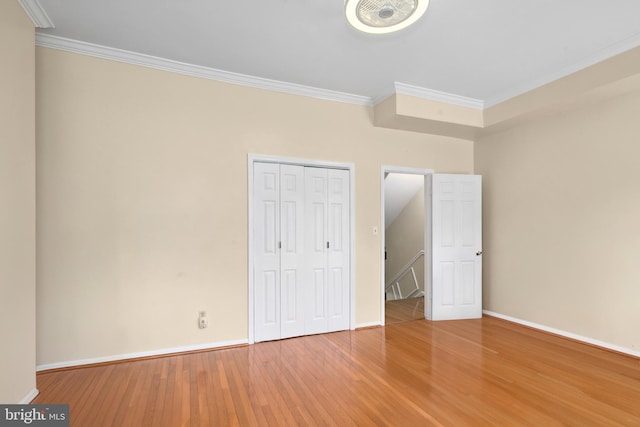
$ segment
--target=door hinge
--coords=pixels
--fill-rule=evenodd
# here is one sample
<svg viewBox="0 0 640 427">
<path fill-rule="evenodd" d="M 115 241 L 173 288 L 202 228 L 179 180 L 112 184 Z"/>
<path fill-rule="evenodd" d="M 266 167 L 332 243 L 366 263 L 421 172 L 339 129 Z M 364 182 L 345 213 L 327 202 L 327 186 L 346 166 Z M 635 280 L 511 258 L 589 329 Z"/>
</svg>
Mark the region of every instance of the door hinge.
<svg viewBox="0 0 640 427">
<path fill-rule="evenodd" d="M 280 240 L 278 243 L 278 249 L 281 249 L 282 245 L 282 243 Z"/>
<path fill-rule="evenodd" d="M 327 241 L 327 249 L 329 249 L 330 245 L 329 241 Z"/>
</svg>

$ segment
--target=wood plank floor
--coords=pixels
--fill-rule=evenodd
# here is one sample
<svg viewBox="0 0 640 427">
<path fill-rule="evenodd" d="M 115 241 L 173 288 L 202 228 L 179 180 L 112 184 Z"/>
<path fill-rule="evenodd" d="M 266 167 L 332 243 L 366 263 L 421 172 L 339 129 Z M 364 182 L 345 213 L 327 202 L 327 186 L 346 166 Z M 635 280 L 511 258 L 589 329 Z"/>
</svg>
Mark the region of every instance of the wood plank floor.
<svg viewBox="0 0 640 427">
<path fill-rule="evenodd" d="M 412 320 L 424 319 L 424 297 L 418 297 L 414 298 L 410 298 L 397 300 L 389 300 L 385 302 L 385 325 L 387 325 Z"/>
<path fill-rule="evenodd" d="M 40 392 L 34 403 L 70 403 L 71 426 L 312 426 L 316 425 L 359 426 L 640 426 L 640 360 L 575 342 L 490 317 L 482 319 L 444 322 L 412 321 L 376 328 L 297 338 L 242 347 L 38 374 L 37 381 Z"/>
</svg>

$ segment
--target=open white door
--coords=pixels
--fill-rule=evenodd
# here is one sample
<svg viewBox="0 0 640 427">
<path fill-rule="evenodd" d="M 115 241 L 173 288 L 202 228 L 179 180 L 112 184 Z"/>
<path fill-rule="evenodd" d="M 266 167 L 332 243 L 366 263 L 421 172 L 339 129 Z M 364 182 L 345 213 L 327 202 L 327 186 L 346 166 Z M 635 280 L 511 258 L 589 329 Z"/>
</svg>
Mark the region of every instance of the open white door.
<svg viewBox="0 0 640 427">
<path fill-rule="evenodd" d="M 481 176 L 473 175 L 434 174 L 432 178 L 432 255 L 431 310 L 426 310 L 428 317 L 434 320 L 468 319 L 482 317 L 482 261 Z"/>
</svg>

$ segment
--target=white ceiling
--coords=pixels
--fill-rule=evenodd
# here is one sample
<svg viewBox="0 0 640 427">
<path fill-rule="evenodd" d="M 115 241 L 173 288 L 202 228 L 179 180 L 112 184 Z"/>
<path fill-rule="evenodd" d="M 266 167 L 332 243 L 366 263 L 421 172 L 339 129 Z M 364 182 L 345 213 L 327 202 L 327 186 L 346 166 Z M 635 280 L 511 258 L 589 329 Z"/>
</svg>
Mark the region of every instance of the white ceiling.
<svg viewBox="0 0 640 427">
<path fill-rule="evenodd" d="M 344 0 L 248 0 L 244 1 L 188 0 L 38 0 L 56 27 L 38 32 L 230 72 L 379 99 L 393 92 L 394 82 L 492 103 L 504 100 L 640 44 L 640 0 L 542 0 L 532 1 L 510 0 L 432 0 L 425 16 L 412 27 L 395 34 L 373 36 L 360 33 L 348 26 L 343 14 Z"/>
</svg>

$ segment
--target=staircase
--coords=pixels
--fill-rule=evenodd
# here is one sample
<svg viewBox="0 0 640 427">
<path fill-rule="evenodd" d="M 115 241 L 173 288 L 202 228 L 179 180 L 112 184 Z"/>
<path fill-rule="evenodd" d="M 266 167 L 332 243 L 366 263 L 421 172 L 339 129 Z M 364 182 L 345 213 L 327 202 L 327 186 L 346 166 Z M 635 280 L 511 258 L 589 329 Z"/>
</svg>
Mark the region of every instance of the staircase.
<svg viewBox="0 0 640 427">
<path fill-rule="evenodd" d="M 425 254 L 424 250 L 420 250 L 401 270 L 396 276 L 386 284 L 385 288 L 386 300 L 393 300 L 410 298 L 415 297 L 420 297 L 424 295 L 424 291 L 421 290 L 415 273 L 414 264 Z M 403 290 L 399 283 L 410 273 L 415 287 Z"/>
</svg>

